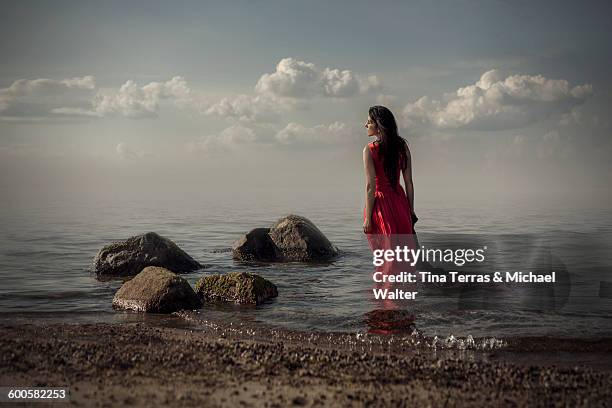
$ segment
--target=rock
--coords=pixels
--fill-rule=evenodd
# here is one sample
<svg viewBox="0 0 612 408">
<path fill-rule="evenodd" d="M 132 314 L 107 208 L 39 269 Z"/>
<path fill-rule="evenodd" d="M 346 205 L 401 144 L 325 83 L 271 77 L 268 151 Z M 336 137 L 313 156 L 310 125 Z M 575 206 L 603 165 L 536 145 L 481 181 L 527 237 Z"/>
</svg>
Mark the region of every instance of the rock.
<svg viewBox="0 0 612 408">
<path fill-rule="evenodd" d="M 154 232 L 148 233 L 132 237 L 124 241 L 112 243 L 103 247 L 94 258 L 93 269 L 97 275 L 112 276 L 129 276 L 136 275 L 148 266 L 159 266 L 177 273 L 188 272 L 202 268 L 202 265 L 191 257 L 170 240 L 161 236 Z"/>
<path fill-rule="evenodd" d="M 296 215 L 289 215 L 280 219 L 270 230 L 269 235 L 281 252 L 285 261 L 326 261 L 338 256 L 338 251 L 318 228 L 307 218 Z"/>
<path fill-rule="evenodd" d="M 234 258 L 246 261 L 259 261 L 272 262 L 280 260 L 282 255 L 269 235 L 270 228 L 255 228 L 248 233 L 234 244 L 232 249 Z"/>
<path fill-rule="evenodd" d="M 329 261 L 338 256 L 338 250 L 312 222 L 304 217 L 296 215 L 289 215 L 280 219 L 270 228 L 257 228 L 251 231 L 233 245 L 232 250 L 234 259 L 246 261 L 287 262 L 295 261 L 302 262 L 324 262 Z"/>
<path fill-rule="evenodd" d="M 122 285 L 113 298 L 113 307 L 119 309 L 128 309 L 141 312 L 170 313 L 184 309 L 190 310 L 201 307 L 202 303 L 188 282 L 184 278 L 164 268 L 151 266 L 145 268 L 136 276 Z"/>
<path fill-rule="evenodd" d="M 232 272 L 224 275 L 219 274 L 204 276 L 196 284 L 196 294 L 205 302 L 230 302 L 242 304 L 259 304 L 270 298 L 278 296 L 277 287 L 269 281 L 258 275 L 244 272 Z"/>
</svg>

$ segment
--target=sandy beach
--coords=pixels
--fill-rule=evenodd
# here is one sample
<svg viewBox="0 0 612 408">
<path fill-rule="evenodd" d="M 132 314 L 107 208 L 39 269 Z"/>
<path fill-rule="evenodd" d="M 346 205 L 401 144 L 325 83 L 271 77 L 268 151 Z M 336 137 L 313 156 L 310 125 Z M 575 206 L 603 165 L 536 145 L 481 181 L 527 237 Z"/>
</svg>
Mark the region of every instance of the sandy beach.
<svg viewBox="0 0 612 408">
<path fill-rule="evenodd" d="M 2 322 L 0 329 L 0 385 L 28 387 L 68 387 L 70 394 L 70 404 L 76 406 L 243 406 L 250 407 L 324 406 L 606 406 L 610 400 L 612 347 L 609 339 L 576 342 L 561 340 L 555 342 L 533 339 L 510 342 L 506 348 L 494 351 L 434 350 L 417 347 L 401 347 L 401 342 L 389 343 L 389 336 L 368 335 L 368 344 L 361 342 L 356 334 L 312 333 L 253 328 L 239 329 L 218 322 L 198 331 L 186 327 L 160 327 L 141 322 L 129 323 L 84 323 L 72 324 L 33 319 L 30 324 Z"/>
</svg>

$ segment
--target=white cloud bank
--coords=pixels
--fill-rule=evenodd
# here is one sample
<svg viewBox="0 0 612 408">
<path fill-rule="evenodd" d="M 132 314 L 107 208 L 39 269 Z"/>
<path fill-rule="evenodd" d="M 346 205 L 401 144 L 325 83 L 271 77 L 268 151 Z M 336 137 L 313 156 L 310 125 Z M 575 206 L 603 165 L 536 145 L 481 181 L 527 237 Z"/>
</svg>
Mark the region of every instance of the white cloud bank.
<svg viewBox="0 0 612 408">
<path fill-rule="evenodd" d="M 33 80 L 21 79 L 14 81 L 9 87 L 0 89 L 0 116 L 12 118 L 30 118 L 45 117 L 55 114 L 62 114 L 71 110 L 88 109 L 91 93 L 96 88 L 94 76 L 85 76 L 59 80 L 42 78 Z"/>
<path fill-rule="evenodd" d="M 314 64 L 291 58 L 285 58 L 279 61 L 274 72 L 262 75 L 256 83 L 253 94 L 244 94 L 224 98 L 213 104 L 207 102 L 199 95 L 192 91 L 183 77 L 176 76 L 165 82 L 151 82 L 142 86 L 133 80 L 128 80 L 117 89 L 98 89 L 93 75 L 60 80 L 44 79 L 19 79 L 7 88 L 0 89 L 0 119 L 33 119 L 77 117 L 83 118 L 117 116 L 132 118 L 153 118 L 158 116 L 162 101 L 172 102 L 178 107 L 209 115 L 222 117 L 240 122 L 260 123 L 270 123 L 278 121 L 282 113 L 304 106 L 308 99 L 317 97 L 348 98 L 381 91 L 382 87 L 377 75 L 362 76 L 345 69 L 327 68 L 321 69 Z"/>
<path fill-rule="evenodd" d="M 246 127 L 240 124 L 234 124 L 217 134 L 213 134 L 204 136 L 192 143 L 188 145 L 189 150 L 193 152 L 201 151 L 202 152 L 210 152 L 230 150 L 242 145 L 261 141 L 261 137 L 252 128 Z"/>
<path fill-rule="evenodd" d="M 280 113 L 284 110 L 293 108 L 293 104 L 289 101 L 280 101 L 276 98 L 264 95 L 250 95 L 242 94 L 235 97 L 227 97 L 222 99 L 218 102 L 209 106 L 205 110 L 205 114 L 210 115 L 218 116 L 243 122 L 273 122 L 278 120 Z"/>
<path fill-rule="evenodd" d="M 134 81 L 128 80 L 117 90 L 105 90 L 97 89 L 94 76 L 85 76 L 60 80 L 44 79 L 20 79 L 14 82 L 9 87 L 0 89 L 0 117 L 12 119 L 33 119 L 67 117 L 102 117 L 112 115 L 117 115 L 134 118 L 147 117 L 157 117 L 161 100 L 172 100 L 177 106 L 189 108 L 198 104 L 186 82 L 182 77 L 176 76 L 165 82 L 151 82 L 141 87 Z"/>
<path fill-rule="evenodd" d="M 151 153 L 140 150 L 124 142 L 119 142 L 116 146 L 115 150 L 118 156 L 124 159 L 128 160 L 141 159 L 151 155 Z"/>
<path fill-rule="evenodd" d="M 243 94 L 233 97 L 224 98 L 218 102 L 207 107 L 204 111 L 207 115 L 213 115 L 243 122 L 250 122 L 269 123 L 277 121 L 282 113 L 303 107 L 308 99 L 320 97 L 349 98 L 380 91 L 382 87 L 380 79 L 375 75 L 363 76 L 355 74 L 351 71 L 331 68 L 319 68 L 315 64 L 298 60 L 293 58 L 285 58 L 279 61 L 274 72 L 263 74 L 255 85 L 255 93 L 251 95 Z"/>
<path fill-rule="evenodd" d="M 178 105 L 188 105 L 193 101 L 192 93 L 185 80 L 179 76 L 175 76 L 171 80 L 164 82 L 150 82 L 149 84 L 139 87 L 134 81 L 129 80 L 122 85 L 117 92 L 105 92 L 99 91 L 93 101 L 93 112 L 102 116 L 113 114 L 118 114 L 123 116 L 136 118 L 141 117 L 155 117 L 158 115 L 159 103 L 161 99 L 172 100 Z"/>
<path fill-rule="evenodd" d="M 247 126 L 240 123 L 233 124 L 217 134 L 203 136 L 188 145 L 189 150 L 193 152 L 203 151 L 204 152 L 225 151 L 239 149 L 243 146 L 256 143 L 260 144 L 277 145 L 283 146 L 290 145 L 314 146 L 319 145 L 345 144 L 359 140 L 359 134 L 354 127 L 342 122 L 335 122 L 328 124 L 321 124 L 310 127 L 298 123 L 292 122 L 280 129 L 270 125 L 259 125 L 251 124 Z"/>
<path fill-rule="evenodd" d="M 548 79 L 541 75 L 512 75 L 505 77 L 497 70 L 491 70 L 484 73 L 475 84 L 460 88 L 455 92 L 447 94 L 440 100 L 434 100 L 426 96 L 406 106 L 402 113 L 403 127 L 428 127 L 440 129 L 452 129 L 463 128 L 477 130 L 497 130 L 519 128 L 543 119 L 554 114 L 562 114 L 583 103 L 592 93 L 592 85 L 571 86 L 568 81 L 561 79 Z"/>
<path fill-rule="evenodd" d="M 284 128 L 277 132 L 275 136 L 276 141 L 282 144 L 325 144 L 346 143 L 355 140 L 357 134 L 353 128 L 345 123 L 339 122 L 334 122 L 328 125 L 321 124 L 311 127 L 306 127 L 295 122 L 291 122 Z"/>
<path fill-rule="evenodd" d="M 374 75 L 364 77 L 354 74 L 353 71 L 328 68 L 321 69 L 314 64 L 290 58 L 284 58 L 277 64 L 275 72 L 261 76 L 255 87 L 256 93 L 293 98 L 332 97 L 346 98 L 381 90 L 380 79 Z"/>
</svg>

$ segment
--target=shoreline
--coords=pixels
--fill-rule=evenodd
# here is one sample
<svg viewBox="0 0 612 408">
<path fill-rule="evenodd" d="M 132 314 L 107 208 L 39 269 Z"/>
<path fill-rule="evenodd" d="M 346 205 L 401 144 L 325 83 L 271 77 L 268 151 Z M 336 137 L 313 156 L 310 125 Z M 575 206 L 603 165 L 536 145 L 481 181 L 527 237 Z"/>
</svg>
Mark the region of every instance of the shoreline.
<svg viewBox="0 0 612 408">
<path fill-rule="evenodd" d="M 437 406 L 529 405 L 534 406 L 603 406 L 609 401 L 612 378 L 612 343 L 609 338 L 591 339 L 559 339 L 535 338 L 508 339 L 508 347 L 488 351 L 472 350 L 436 350 L 406 346 L 397 335 L 366 335 L 367 343 L 355 333 L 304 332 L 218 322 L 195 325 L 178 316 L 151 318 L 148 323 L 137 315 L 132 322 L 60 322 L 30 317 L 22 321 L 0 320 L 0 386 L 56 387 L 63 386 L 70 388 L 71 404 L 78 406 L 130 405 L 135 406 L 179 405 L 184 406 L 393 406 L 409 403 Z"/>
</svg>

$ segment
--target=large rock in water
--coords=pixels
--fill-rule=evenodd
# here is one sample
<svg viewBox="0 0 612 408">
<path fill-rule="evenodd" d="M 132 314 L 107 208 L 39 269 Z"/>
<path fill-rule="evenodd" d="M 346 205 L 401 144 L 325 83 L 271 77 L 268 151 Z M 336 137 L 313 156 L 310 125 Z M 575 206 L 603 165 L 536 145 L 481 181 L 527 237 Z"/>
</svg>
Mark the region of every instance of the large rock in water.
<svg viewBox="0 0 612 408">
<path fill-rule="evenodd" d="M 232 249 L 234 257 L 241 260 L 250 261 L 255 260 L 269 262 L 279 261 L 283 256 L 269 235 L 270 228 L 255 228 L 246 234 L 234 244 Z"/>
<path fill-rule="evenodd" d="M 280 219 L 270 228 L 256 228 L 234 243 L 232 250 L 234 258 L 243 261 L 288 262 L 294 261 L 303 262 L 323 262 L 328 261 L 338 256 L 338 250 L 312 222 L 304 217 L 296 215 L 289 215 Z"/>
<path fill-rule="evenodd" d="M 201 307 L 202 303 L 188 282 L 183 278 L 164 268 L 158 267 L 147 267 L 132 279 L 124 283 L 114 296 L 112 304 L 114 308 L 134 310 L 141 312 L 170 313 L 184 309 L 190 310 Z"/>
<path fill-rule="evenodd" d="M 224 275 L 216 274 L 202 277 L 196 284 L 196 294 L 205 302 L 230 302 L 242 304 L 259 304 L 270 298 L 278 296 L 277 287 L 269 281 L 258 275 L 244 272 L 232 272 Z"/>
<path fill-rule="evenodd" d="M 112 243 L 103 247 L 94 258 L 93 269 L 96 274 L 108 276 L 129 276 L 137 274 L 148 266 L 159 266 L 177 273 L 188 272 L 202 268 L 202 265 L 186 253 L 170 240 L 161 236 L 154 232 L 148 233 L 132 237 L 124 241 Z"/>
</svg>

